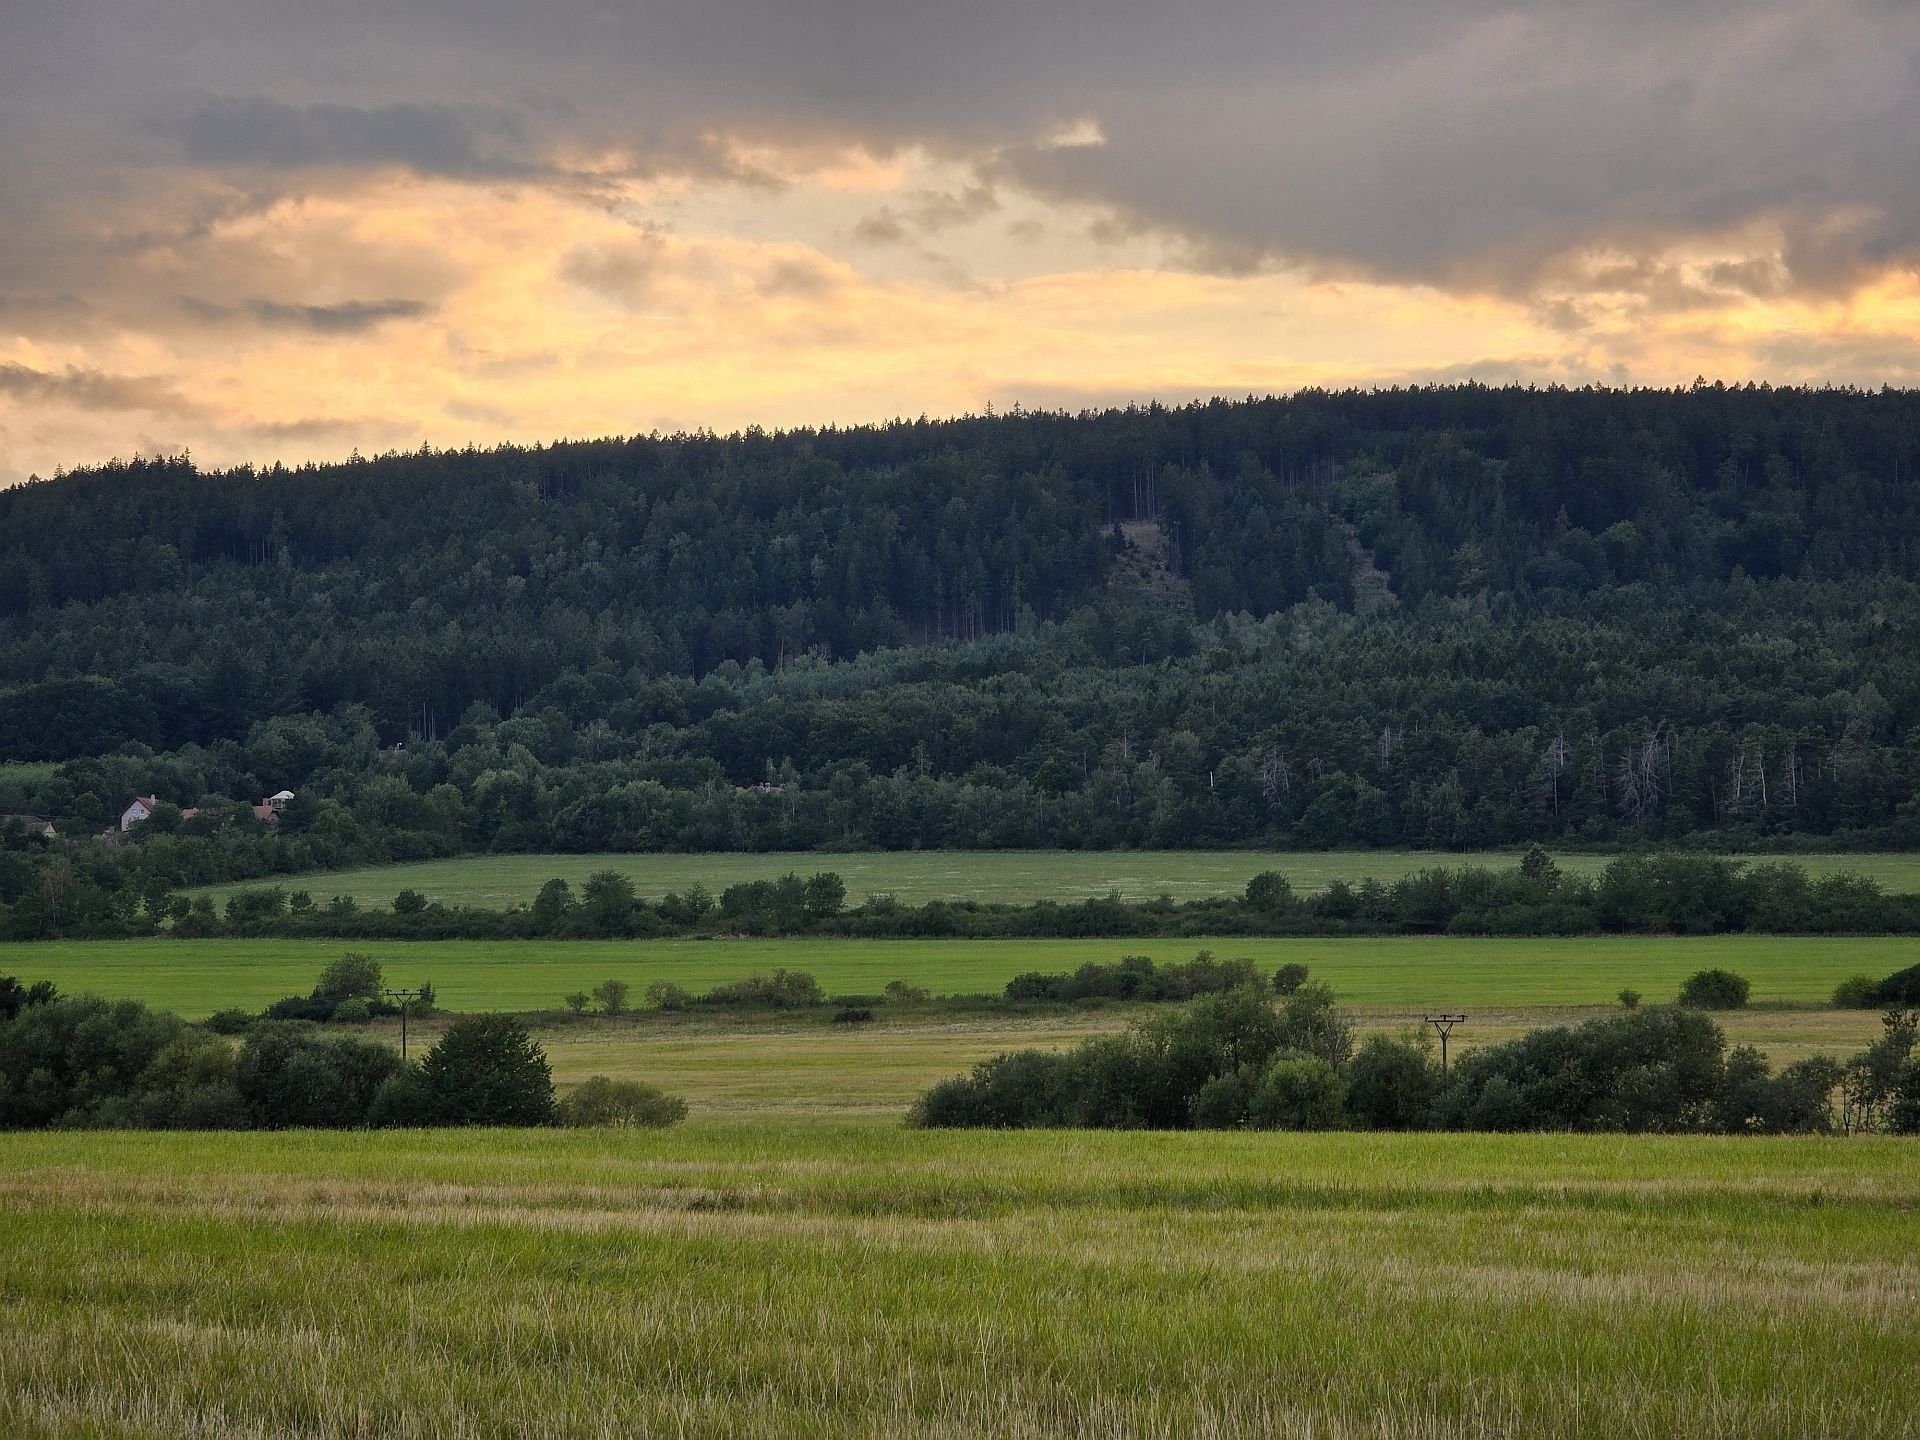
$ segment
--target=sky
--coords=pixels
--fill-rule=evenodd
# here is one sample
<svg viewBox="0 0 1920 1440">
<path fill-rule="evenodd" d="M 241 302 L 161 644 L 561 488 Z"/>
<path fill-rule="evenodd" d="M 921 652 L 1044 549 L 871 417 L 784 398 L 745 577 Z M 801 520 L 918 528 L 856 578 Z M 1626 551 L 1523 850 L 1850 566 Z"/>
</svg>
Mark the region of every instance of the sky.
<svg viewBox="0 0 1920 1440">
<path fill-rule="evenodd" d="M 1021 406 L 1050 408 L 1454 380 L 1673 385 L 1707 379 L 1920 384 L 1920 4 L 1915 0 L 1345 0 L 967 0 L 539 0 L 0 0 L 0 483 L 121 456 L 189 451 L 203 464 L 324 459 L 396 449 L 682 430 L 853 423 Z"/>
</svg>

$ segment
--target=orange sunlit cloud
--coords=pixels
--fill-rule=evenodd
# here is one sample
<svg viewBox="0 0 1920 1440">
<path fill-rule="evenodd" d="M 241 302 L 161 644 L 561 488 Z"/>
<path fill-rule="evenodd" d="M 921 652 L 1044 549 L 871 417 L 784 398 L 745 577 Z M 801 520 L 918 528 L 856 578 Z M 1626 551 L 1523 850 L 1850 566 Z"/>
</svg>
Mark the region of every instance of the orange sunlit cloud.
<svg viewBox="0 0 1920 1440">
<path fill-rule="evenodd" d="M 762 145 L 746 159 L 768 182 L 614 179 L 588 186 L 358 173 L 211 222 L 141 256 L 116 323 L 55 340 L 0 331 L 0 365 L 45 378 L 0 395 L 0 477 L 145 450 L 188 448 L 206 463 L 331 457 L 359 450 L 676 429 L 845 423 L 1020 403 L 1063 406 L 1445 378 L 1681 383 L 1700 373 L 1726 378 L 1872 380 L 1920 328 L 1920 292 L 1910 274 L 1890 272 L 1828 297 L 1731 290 L 1715 276 L 1766 274 L 1768 237 L 1760 232 L 1655 254 L 1570 256 L 1540 295 L 1493 295 L 1424 284 L 1321 278 L 1283 267 L 1224 274 L 1187 268 L 1176 245 L 1151 235 L 1104 237 L 1094 211 L 1009 190 L 985 199 L 960 163 L 914 154 L 878 158 L 855 150 L 787 157 Z M 137 386 L 109 405 L 91 375 Z"/>
</svg>

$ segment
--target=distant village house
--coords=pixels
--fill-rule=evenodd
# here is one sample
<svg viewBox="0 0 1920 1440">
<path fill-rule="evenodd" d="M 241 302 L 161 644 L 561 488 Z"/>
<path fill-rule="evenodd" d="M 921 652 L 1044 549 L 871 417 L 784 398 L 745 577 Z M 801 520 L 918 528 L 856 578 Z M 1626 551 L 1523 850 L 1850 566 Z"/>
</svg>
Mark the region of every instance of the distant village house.
<svg viewBox="0 0 1920 1440">
<path fill-rule="evenodd" d="M 134 825 L 151 817 L 160 802 L 155 796 L 136 796 L 121 814 L 118 827 L 120 833 L 127 832 Z M 289 790 L 282 790 L 250 807 L 254 817 L 266 823 L 277 823 L 286 804 L 294 799 L 294 793 Z M 200 814 L 198 807 L 183 807 L 180 812 L 181 820 L 191 820 Z"/>
<path fill-rule="evenodd" d="M 15 829 L 50 840 L 57 838 L 55 827 L 52 822 L 42 817 L 24 814 L 0 815 L 0 832 L 10 831 Z"/>
</svg>

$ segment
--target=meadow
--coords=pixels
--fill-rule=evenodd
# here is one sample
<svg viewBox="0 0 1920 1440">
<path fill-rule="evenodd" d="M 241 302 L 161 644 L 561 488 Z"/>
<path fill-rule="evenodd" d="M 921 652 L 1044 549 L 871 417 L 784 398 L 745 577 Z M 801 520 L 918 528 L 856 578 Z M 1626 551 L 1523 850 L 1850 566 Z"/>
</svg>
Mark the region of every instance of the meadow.
<svg viewBox="0 0 1920 1440">
<path fill-rule="evenodd" d="M 1920 1171 L 1910 1142 L 1861 1140 L 1327 1134 L 917 1133 L 878 1125 L 692 1123 L 678 1131 L 12 1135 L 0 1137 L 0 1291 L 9 1331 L 0 1353 L 0 1432 L 12 1436 L 927 1436 L 1604 1437 L 1913 1436 L 1920 1371 L 1920 1260 L 1912 1234 Z"/>
<path fill-rule="evenodd" d="M 194 889 L 221 902 L 236 891 L 274 884 L 307 891 L 320 900 L 348 895 L 364 906 L 386 907 L 402 889 L 413 889 L 440 903 L 498 909 L 531 902 L 544 882 L 559 876 L 576 888 L 594 872 L 612 869 L 630 877 L 641 895 L 652 898 L 702 882 L 715 895 L 731 884 L 796 872 L 832 871 L 844 878 L 851 903 L 882 892 L 914 905 L 938 899 L 1016 902 L 1084 899 L 1114 892 L 1140 901 L 1167 894 L 1180 901 L 1241 893 L 1252 874 L 1280 870 L 1300 893 L 1318 892 L 1334 879 L 1391 881 L 1426 867 L 1472 864 L 1505 869 L 1519 863 L 1515 852 L 1446 853 L 1413 851 L 1301 852 L 1187 851 L 983 851 L 486 855 L 310 874 Z M 1870 876 L 1891 892 L 1920 891 L 1920 853 L 1834 853 L 1789 857 L 1815 875 L 1844 871 Z M 1564 854 L 1555 861 L 1569 873 L 1596 873 L 1614 857 L 1606 854 Z"/>
<path fill-rule="evenodd" d="M 1265 969 L 1302 961 L 1348 1003 L 1430 1007 L 1606 1004 L 1628 986 L 1654 1001 L 1672 998 L 1687 974 L 1722 965 L 1750 978 L 1755 1003 L 1819 1003 L 1848 975 L 1883 976 L 1920 960 L 1920 941 L 1910 937 L 1606 936 L 1559 938 L 1400 937 L 1339 939 L 855 940 L 823 938 L 612 941 L 455 941 L 379 942 L 297 939 L 62 941 L 15 944 L 0 950 L 0 973 L 53 981 L 67 991 L 136 998 L 196 1019 L 228 1006 L 257 1009 L 281 996 L 306 992 L 325 963 L 349 949 L 376 955 L 393 984 L 433 983 L 444 1006 L 455 1011 L 556 1009 L 570 993 L 618 977 L 639 993 L 654 979 L 669 980 L 695 990 L 778 966 L 812 972 L 830 994 L 872 994 L 900 978 L 942 994 L 996 992 L 1021 971 L 1064 971 L 1135 952 L 1163 962 L 1189 959 L 1199 947 L 1250 958 Z"/>
</svg>

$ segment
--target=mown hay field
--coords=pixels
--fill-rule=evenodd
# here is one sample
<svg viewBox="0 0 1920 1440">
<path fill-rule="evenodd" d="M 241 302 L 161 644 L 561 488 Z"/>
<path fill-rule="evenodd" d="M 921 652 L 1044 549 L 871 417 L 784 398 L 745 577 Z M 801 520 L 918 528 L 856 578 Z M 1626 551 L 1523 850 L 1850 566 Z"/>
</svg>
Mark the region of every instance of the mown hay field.
<svg viewBox="0 0 1920 1440">
<path fill-rule="evenodd" d="M 0 947 L 0 973 L 53 981 L 64 990 L 134 998 L 196 1018 L 233 1005 L 255 1010 L 279 997 L 308 991 L 321 967 L 344 951 L 364 951 L 382 960 L 390 984 L 434 983 L 443 1006 L 456 1011 L 558 1009 L 564 996 L 613 977 L 629 982 L 636 996 L 656 978 L 697 990 L 779 966 L 811 972 L 831 994 L 872 994 L 899 978 L 942 994 L 995 992 L 1025 970 L 1061 971 L 1138 952 L 1161 963 L 1189 959 L 1198 948 L 1252 958 L 1265 969 L 1300 960 L 1349 1003 L 1417 1006 L 1603 1005 L 1629 986 L 1651 1001 L 1671 999 L 1686 976 L 1703 967 L 1726 966 L 1750 978 L 1755 1004 L 1826 1001 L 1838 981 L 1856 973 L 1880 977 L 1920 960 L 1920 941 L 1910 937 L 1612 937 L 1470 939 L 1466 938 L 1090 940 L 746 940 L 377 942 L 322 940 L 174 940 L 41 942 Z"/>
<path fill-rule="evenodd" d="M 1903 1141 L 1415 1135 L 917 1133 L 890 1127 L 696 1121 L 674 1133 L 474 1132 L 273 1135 L 55 1134 L 0 1136 L 0 1432 L 12 1437 L 203 1436 L 606 1437 L 632 1435 L 891 1437 L 1013 1436 L 1892 1437 L 1914 1435 L 1920 1368 L 1920 1149 Z"/>
<path fill-rule="evenodd" d="M 352 896 L 364 906 L 386 907 L 401 890 L 410 888 L 446 904 L 498 908 L 531 902 L 544 882 L 558 876 L 578 888 L 588 875 L 611 868 L 630 877 L 641 895 L 653 898 L 702 882 L 713 894 L 742 881 L 828 870 L 841 875 L 855 904 L 871 893 L 890 893 L 906 904 L 938 899 L 1019 902 L 1047 899 L 1070 901 L 1117 893 L 1140 901 L 1167 894 L 1178 900 L 1240 894 L 1251 875 L 1270 869 L 1286 874 L 1298 893 L 1318 892 L 1332 879 L 1391 881 L 1427 867 L 1472 864 L 1507 870 L 1518 863 L 1518 853 L 1189 851 L 815 852 L 774 853 L 486 855 L 310 874 L 196 889 L 220 902 L 236 891 L 276 884 L 307 891 L 322 901 L 334 895 Z M 1815 875 L 1842 871 L 1871 876 L 1892 892 L 1920 891 L 1920 855 L 1910 853 L 1845 853 L 1789 857 Z M 1562 870 L 1595 874 L 1613 857 L 1603 854 L 1556 856 Z"/>
</svg>

